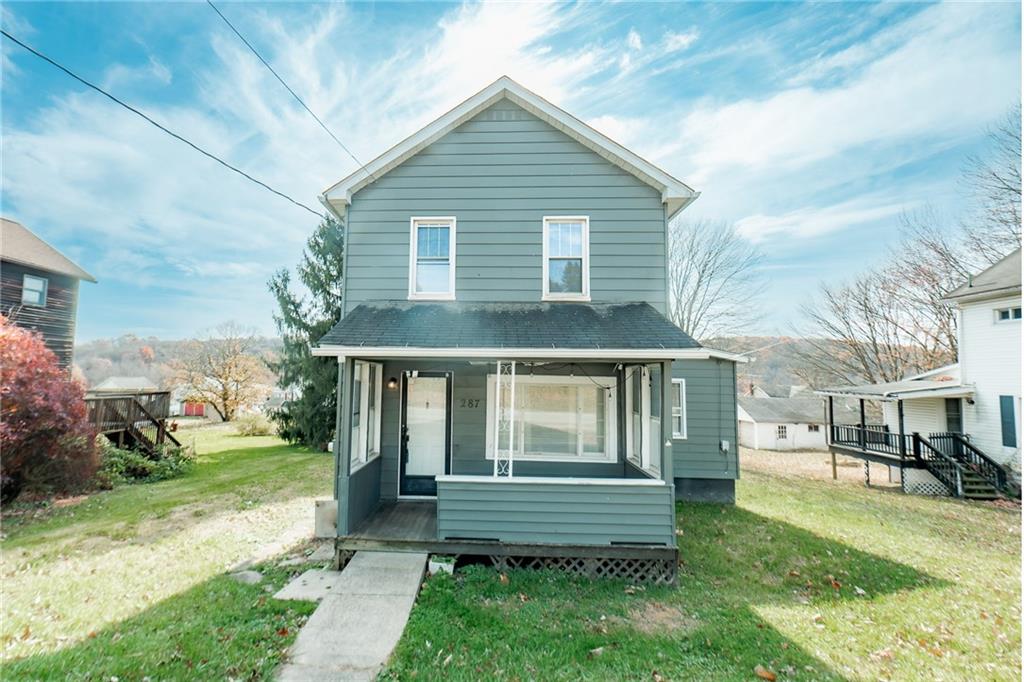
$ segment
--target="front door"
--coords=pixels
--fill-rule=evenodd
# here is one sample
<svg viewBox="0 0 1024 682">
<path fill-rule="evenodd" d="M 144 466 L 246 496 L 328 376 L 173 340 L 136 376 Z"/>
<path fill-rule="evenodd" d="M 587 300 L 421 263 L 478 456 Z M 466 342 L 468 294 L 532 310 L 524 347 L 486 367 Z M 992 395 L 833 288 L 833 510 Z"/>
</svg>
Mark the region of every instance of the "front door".
<svg viewBox="0 0 1024 682">
<path fill-rule="evenodd" d="M 415 496 L 436 496 L 436 476 L 450 472 L 450 428 L 451 374 L 446 372 L 420 372 L 415 374 L 407 373 L 404 377 L 402 389 L 401 459 L 399 489 L 400 495 Z"/>
</svg>

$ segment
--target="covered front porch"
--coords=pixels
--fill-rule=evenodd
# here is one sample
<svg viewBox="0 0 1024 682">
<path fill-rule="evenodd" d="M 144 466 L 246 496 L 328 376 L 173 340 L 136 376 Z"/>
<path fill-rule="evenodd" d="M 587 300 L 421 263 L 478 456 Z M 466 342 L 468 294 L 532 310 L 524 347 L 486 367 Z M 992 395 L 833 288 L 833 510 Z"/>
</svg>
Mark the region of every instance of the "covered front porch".
<svg viewBox="0 0 1024 682">
<path fill-rule="evenodd" d="M 674 563 L 675 547 L 672 440 L 685 431 L 683 382 L 673 379 L 672 364 L 676 358 L 708 359 L 716 352 L 704 349 L 647 304 L 490 304 L 386 303 L 359 307 L 339 323 L 314 352 L 337 356 L 340 364 L 337 434 L 337 545 L 340 552 L 377 547 L 500 557 L 583 557 L 620 563 L 632 557 Z"/>
</svg>

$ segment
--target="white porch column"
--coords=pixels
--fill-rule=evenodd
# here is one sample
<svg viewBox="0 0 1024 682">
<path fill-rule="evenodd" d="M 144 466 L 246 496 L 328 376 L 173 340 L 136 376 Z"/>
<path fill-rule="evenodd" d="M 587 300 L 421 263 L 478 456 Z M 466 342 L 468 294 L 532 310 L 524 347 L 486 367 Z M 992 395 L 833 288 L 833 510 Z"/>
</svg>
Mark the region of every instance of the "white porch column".
<svg viewBox="0 0 1024 682">
<path fill-rule="evenodd" d="M 513 465 L 515 442 L 515 421 L 516 361 L 498 361 L 496 363 L 495 398 L 495 415 L 493 449 L 494 468 L 493 477 L 504 476 L 511 478 L 513 474 Z M 508 382 L 509 390 L 509 404 L 505 405 L 502 399 L 503 394 L 502 387 L 504 382 Z M 507 434 L 506 439 L 508 450 L 503 452 L 501 445 L 503 434 Z"/>
</svg>

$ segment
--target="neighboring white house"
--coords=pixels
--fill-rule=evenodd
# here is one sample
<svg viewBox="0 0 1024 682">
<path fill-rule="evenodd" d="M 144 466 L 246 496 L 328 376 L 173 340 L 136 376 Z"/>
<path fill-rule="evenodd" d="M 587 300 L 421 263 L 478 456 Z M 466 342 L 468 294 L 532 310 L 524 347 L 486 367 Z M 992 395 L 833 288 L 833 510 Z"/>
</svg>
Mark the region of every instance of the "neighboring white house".
<svg viewBox="0 0 1024 682">
<path fill-rule="evenodd" d="M 994 459 L 1007 463 L 1020 471 L 1021 425 L 1021 319 L 1022 303 L 1021 250 L 1019 249 L 947 295 L 946 300 L 958 306 L 958 321 L 959 364 L 963 382 L 974 386 L 974 395 L 962 406 L 963 432 L 970 435 L 974 444 Z"/>
<path fill-rule="evenodd" d="M 818 397 L 794 398 L 739 396 L 738 400 L 738 439 L 741 446 L 754 449 L 779 450 L 826 450 L 825 423 L 825 402 Z"/>
<path fill-rule="evenodd" d="M 849 453 L 878 461 L 906 454 L 913 433 L 937 443 L 947 455 L 960 459 L 967 454 L 968 446 L 956 445 L 956 438 L 963 439 L 989 459 L 1019 472 L 1021 435 L 1021 307 L 1021 253 L 1019 249 L 947 294 L 944 300 L 957 307 L 959 362 L 895 382 L 830 388 L 819 391 L 820 395 L 881 402 L 884 425 L 869 428 L 867 436 L 847 425 L 857 423 L 835 416 L 834 446 Z M 967 475 L 972 476 L 979 460 L 965 460 Z"/>
</svg>

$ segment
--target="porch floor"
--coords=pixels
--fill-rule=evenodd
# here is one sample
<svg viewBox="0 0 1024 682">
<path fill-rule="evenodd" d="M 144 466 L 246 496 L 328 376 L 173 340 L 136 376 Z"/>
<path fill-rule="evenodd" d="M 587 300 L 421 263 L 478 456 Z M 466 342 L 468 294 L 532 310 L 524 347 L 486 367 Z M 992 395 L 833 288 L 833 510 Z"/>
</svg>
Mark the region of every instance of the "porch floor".
<svg viewBox="0 0 1024 682">
<path fill-rule="evenodd" d="M 348 537 L 356 539 L 425 542 L 433 542 L 437 540 L 437 505 L 435 500 L 405 500 L 394 502 L 385 502 Z"/>
</svg>

